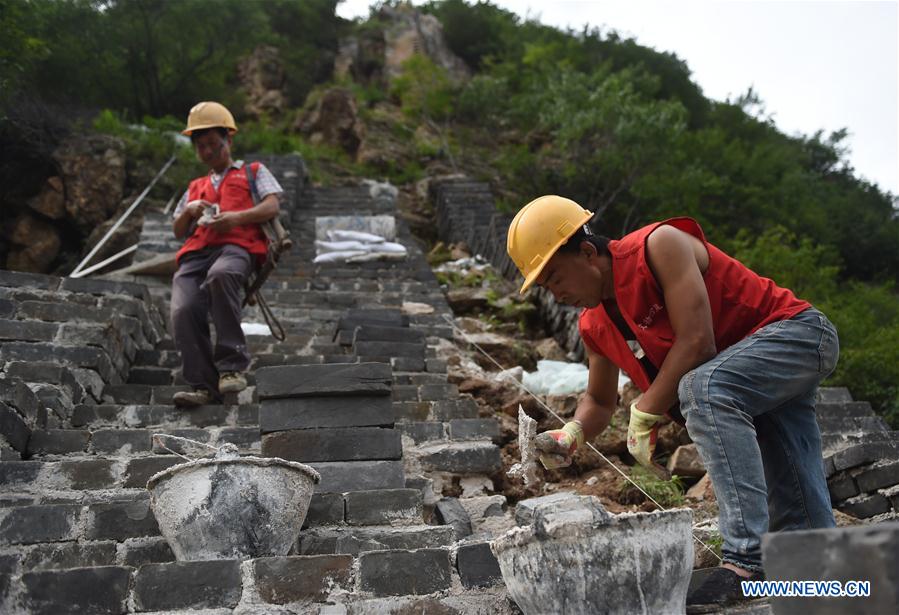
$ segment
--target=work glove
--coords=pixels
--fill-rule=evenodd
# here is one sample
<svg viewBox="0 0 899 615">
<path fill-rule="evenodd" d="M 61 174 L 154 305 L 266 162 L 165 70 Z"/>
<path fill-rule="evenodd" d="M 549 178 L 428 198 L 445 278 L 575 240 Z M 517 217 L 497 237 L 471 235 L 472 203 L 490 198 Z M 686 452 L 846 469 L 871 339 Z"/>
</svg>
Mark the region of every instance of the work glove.
<svg viewBox="0 0 899 615">
<path fill-rule="evenodd" d="M 566 467 L 571 464 L 571 457 L 576 449 L 584 444 L 584 434 L 581 425 L 575 421 L 570 421 L 560 429 L 548 431 L 538 434 L 535 440 L 535 446 L 539 453 L 540 461 L 546 469 L 556 469 Z"/>
<path fill-rule="evenodd" d="M 627 446 L 630 453 L 640 465 L 650 468 L 654 468 L 653 457 L 656 446 L 658 432 L 663 416 L 643 412 L 636 407 L 636 400 L 630 405 L 630 418 L 627 436 Z"/>
</svg>

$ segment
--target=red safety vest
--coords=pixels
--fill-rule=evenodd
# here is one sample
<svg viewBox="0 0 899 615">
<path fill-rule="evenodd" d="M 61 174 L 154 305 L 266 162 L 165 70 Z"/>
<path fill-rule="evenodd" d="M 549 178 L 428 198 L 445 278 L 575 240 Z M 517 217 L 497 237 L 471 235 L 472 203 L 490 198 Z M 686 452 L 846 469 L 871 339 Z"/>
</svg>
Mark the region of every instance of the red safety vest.
<svg viewBox="0 0 899 615">
<path fill-rule="evenodd" d="M 188 191 L 188 201 L 203 199 L 213 203 L 218 203 L 220 212 L 248 210 L 254 206 L 246 174 L 243 169 L 230 167 L 216 191 L 209 175 L 195 179 L 190 183 Z M 194 232 L 185 242 L 176 255 L 178 262 L 184 254 L 211 246 L 229 244 L 241 246 L 257 258 L 258 263 L 264 263 L 267 253 L 267 239 L 259 224 L 251 224 L 236 227 L 224 234 L 217 233 L 207 226 L 197 226 Z M 254 175 L 258 173 L 258 163 L 251 163 Z"/>
<path fill-rule="evenodd" d="M 675 336 L 666 308 L 663 295 L 647 263 L 645 250 L 646 238 L 659 226 L 669 224 L 700 239 L 708 250 L 709 265 L 704 277 L 710 303 L 716 347 L 719 352 L 740 341 L 767 324 L 790 318 L 810 307 L 808 302 L 798 299 L 790 290 L 779 287 L 771 280 L 760 276 L 706 241 L 700 225 L 692 218 L 674 218 L 644 227 L 616 241 L 610 241 L 608 247 L 611 254 L 615 296 L 619 310 L 651 363 L 659 369 L 673 344 Z M 601 304 L 580 313 L 579 332 L 586 346 L 595 352 L 606 357 L 626 373 L 640 390 L 645 392 L 651 383 L 648 375 Z"/>
</svg>

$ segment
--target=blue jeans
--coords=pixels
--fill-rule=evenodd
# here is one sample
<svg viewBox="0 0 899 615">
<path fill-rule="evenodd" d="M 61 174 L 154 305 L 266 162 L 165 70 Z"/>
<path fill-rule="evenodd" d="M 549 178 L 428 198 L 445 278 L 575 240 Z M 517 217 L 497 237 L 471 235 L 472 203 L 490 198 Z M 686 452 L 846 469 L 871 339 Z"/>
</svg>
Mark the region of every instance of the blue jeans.
<svg viewBox="0 0 899 615">
<path fill-rule="evenodd" d="M 835 524 L 823 465 L 821 439 L 815 415 L 816 392 L 820 381 L 834 370 L 840 352 L 835 326 L 819 311 L 811 307 L 790 319 L 771 323 L 685 375 L 679 385 L 678 394 L 687 429 L 710 476 L 719 506 L 719 527 L 723 540 L 723 560 L 753 571 L 761 571 L 761 535 L 768 531 L 831 527 Z"/>
</svg>

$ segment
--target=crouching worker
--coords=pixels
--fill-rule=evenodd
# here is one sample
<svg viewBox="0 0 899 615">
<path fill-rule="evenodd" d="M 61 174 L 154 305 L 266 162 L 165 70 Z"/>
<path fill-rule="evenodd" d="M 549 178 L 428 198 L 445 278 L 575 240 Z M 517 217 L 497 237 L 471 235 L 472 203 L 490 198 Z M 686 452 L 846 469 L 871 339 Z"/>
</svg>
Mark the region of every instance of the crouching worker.
<svg viewBox="0 0 899 615">
<path fill-rule="evenodd" d="M 656 434 L 665 416 L 684 422 L 710 477 L 718 501 L 723 564 L 688 596 L 688 604 L 725 604 L 743 599 L 740 580 L 763 578 L 760 538 L 767 531 L 833 527 L 834 519 L 823 467 L 820 432 L 815 417 L 816 392 L 820 381 L 835 369 L 839 351 L 836 330 L 823 314 L 791 292 L 762 277 L 706 241 L 700 225 L 686 217 L 651 224 L 614 241 L 593 234 L 589 222 L 594 215 L 569 199 L 544 195 L 519 210 L 508 230 L 507 251 L 525 279 L 522 292 L 535 283 L 551 292 L 558 302 L 583 308 L 578 327 L 589 358 L 589 383 L 572 420 L 562 428 L 538 434 L 537 443 L 545 467 L 567 466 L 574 451 L 606 429 L 616 406 L 619 367 L 643 393 L 631 404 L 627 447 L 638 463 L 652 468 Z M 637 342 L 642 352 L 633 353 L 627 341 Z"/>
<path fill-rule="evenodd" d="M 201 102 L 191 109 L 184 134 L 189 135 L 198 157 L 210 170 L 209 174 L 193 180 L 174 212 L 174 233 L 177 238 L 188 237 L 177 254 L 177 270 L 173 279 L 171 308 L 174 342 L 181 354 L 183 377 L 193 390 L 178 392 L 172 400 L 180 407 L 192 407 L 220 401 L 222 394 L 241 391 L 247 387 L 245 372 L 249 366 L 250 358 L 241 324 L 242 305 L 245 283 L 253 269 L 266 260 L 267 240 L 260 224 L 276 217 L 279 212 L 279 195 L 284 191 L 263 164 L 253 163 L 247 168 L 242 161 L 233 161 L 231 157 L 232 136 L 237 130 L 233 117 L 225 107 L 215 102 Z M 255 178 L 259 200 L 255 207 L 247 171 Z M 211 339 L 209 321 L 210 313 L 215 330 L 215 345 Z"/>
</svg>

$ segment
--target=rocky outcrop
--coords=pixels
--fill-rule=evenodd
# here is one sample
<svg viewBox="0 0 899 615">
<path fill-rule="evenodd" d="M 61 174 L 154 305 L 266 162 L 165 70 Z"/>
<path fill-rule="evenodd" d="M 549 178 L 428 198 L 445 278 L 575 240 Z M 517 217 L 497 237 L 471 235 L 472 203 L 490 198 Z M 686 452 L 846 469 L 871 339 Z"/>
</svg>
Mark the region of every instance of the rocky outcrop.
<svg viewBox="0 0 899 615">
<path fill-rule="evenodd" d="M 121 204 L 126 174 L 124 143 L 115 137 L 94 134 L 73 137 L 63 142 L 53 155 L 61 170 L 65 191 L 65 205 L 66 217 L 72 222 L 82 235 L 87 235 L 97 226 L 108 220 Z"/>
<path fill-rule="evenodd" d="M 14 223 L 10 239 L 12 247 L 7 257 L 7 268 L 25 272 L 40 273 L 47 271 L 59 253 L 61 242 L 59 233 L 54 225 L 36 216 L 26 213 L 19 216 Z"/>
<path fill-rule="evenodd" d="M 351 91 L 344 88 L 333 88 L 328 90 L 318 99 L 313 108 L 300 117 L 295 128 L 308 137 L 312 143 L 324 143 L 339 148 L 351 156 L 355 156 L 364 137 L 364 127 L 358 116 L 356 101 Z"/>
<path fill-rule="evenodd" d="M 246 99 L 244 110 L 247 115 L 256 118 L 264 115 L 273 116 L 279 116 L 284 110 L 287 103 L 284 88 L 286 81 L 284 68 L 277 48 L 269 45 L 260 45 L 248 56 L 241 61 L 238 66 L 238 74 Z"/>
<path fill-rule="evenodd" d="M 40 193 L 28 202 L 28 206 L 35 211 L 50 219 L 57 220 L 62 218 L 66 215 L 64 186 L 61 178 L 56 175 L 47 179 Z"/>
</svg>

